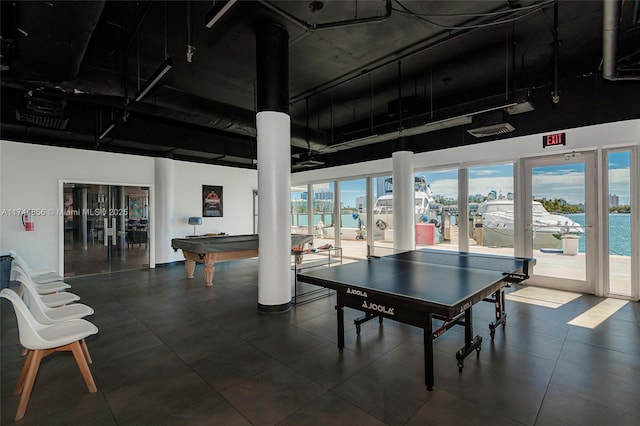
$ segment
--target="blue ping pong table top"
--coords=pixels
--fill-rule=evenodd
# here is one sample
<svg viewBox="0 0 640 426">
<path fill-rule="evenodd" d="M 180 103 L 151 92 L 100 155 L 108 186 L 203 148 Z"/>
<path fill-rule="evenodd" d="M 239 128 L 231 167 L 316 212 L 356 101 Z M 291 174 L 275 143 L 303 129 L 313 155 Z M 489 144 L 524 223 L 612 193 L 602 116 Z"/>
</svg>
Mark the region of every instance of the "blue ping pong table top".
<svg viewBox="0 0 640 426">
<path fill-rule="evenodd" d="M 420 249 L 377 258 L 372 258 L 365 260 L 332 267 L 298 273 L 298 280 L 338 290 L 348 287 L 387 295 L 445 306 L 455 306 L 472 295 L 479 293 L 503 280 L 505 273 L 515 273 L 523 270 L 525 263 L 533 265 L 535 260 L 531 259 L 473 253 L 438 250 Z"/>
</svg>

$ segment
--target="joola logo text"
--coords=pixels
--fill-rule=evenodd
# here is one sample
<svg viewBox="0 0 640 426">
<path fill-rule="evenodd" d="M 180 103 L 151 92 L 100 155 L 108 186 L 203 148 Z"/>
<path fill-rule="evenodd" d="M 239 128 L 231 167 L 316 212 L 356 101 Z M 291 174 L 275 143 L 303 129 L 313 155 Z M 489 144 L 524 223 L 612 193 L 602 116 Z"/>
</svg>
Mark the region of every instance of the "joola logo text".
<svg viewBox="0 0 640 426">
<path fill-rule="evenodd" d="M 357 290 L 349 288 L 347 290 L 347 294 L 352 294 L 358 296 L 364 297 L 368 297 L 366 291 Z"/>
<path fill-rule="evenodd" d="M 394 314 L 394 308 L 389 308 L 382 305 L 371 303 L 366 302 L 368 301 L 364 301 L 362 305 L 362 307 L 366 309 L 373 310 L 389 315 L 393 316 Z"/>
</svg>

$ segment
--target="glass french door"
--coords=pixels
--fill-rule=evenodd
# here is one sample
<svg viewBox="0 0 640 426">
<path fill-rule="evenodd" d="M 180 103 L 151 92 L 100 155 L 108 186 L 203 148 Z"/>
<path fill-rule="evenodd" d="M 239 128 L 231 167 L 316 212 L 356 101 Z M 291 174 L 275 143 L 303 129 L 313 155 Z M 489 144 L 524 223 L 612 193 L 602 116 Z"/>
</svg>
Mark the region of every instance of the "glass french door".
<svg viewBox="0 0 640 426">
<path fill-rule="evenodd" d="M 524 226 L 525 255 L 535 257 L 534 276 L 528 281 L 531 284 L 584 293 L 595 293 L 597 254 L 596 241 L 597 205 L 597 186 L 595 170 L 595 153 L 571 153 L 571 154 L 524 160 L 525 191 L 521 214 Z"/>
<path fill-rule="evenodd" d="M 101 184 L 65 183 L 63 187 L 64 217 L 64 275 L 68 277 L 125 270 L 148 268 L 150 263 L 149 218 L 149 187 L 105 185 Z"/>
</svg>

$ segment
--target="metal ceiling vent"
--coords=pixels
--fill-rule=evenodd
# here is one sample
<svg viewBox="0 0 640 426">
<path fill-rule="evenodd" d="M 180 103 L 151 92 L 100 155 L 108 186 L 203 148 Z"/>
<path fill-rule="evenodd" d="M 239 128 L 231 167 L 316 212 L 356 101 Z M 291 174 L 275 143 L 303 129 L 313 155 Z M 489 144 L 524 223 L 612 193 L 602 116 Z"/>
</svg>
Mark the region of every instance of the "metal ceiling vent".
<svg viewBox="0 0 640 426">
<path fill-rule="evenodd" d="M 17 121 L 31 124 L 42 127 L 59 130 L 64 130 L 70 120 L 64 116 L 64 111 L 66 107 L 66 100 L 33 96 L 29 93 L 24 95 L 22 101 L 22 107 L 16 108 L 15 112 Z"/>
<path fill-rule="evenodd" d="M 515 130 L 513 126 L 508 123 L 502 123 L 498 124 L 466 130 L 466 131 L 475 137 L 479 138 L 497 135 L 509 133 Z"/>
</svg>

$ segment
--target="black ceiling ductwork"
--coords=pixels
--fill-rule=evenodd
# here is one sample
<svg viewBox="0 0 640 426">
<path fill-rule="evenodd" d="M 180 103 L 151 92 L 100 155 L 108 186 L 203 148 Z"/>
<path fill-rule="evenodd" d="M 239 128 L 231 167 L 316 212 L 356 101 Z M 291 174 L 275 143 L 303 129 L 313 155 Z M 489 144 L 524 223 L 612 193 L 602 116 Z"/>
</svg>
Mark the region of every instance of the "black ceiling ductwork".
<svg viewBox="0 0 640 426">
<path fill-rule="evenodd" d="M 559 14 L 554 15 L 554 1 L 485 2 L 421 0 L 346 2 L 328 0 L 321 2 L 216 1 L 212 7 L 225 12 L 209 29 L 203 21 L 212 8 L 211 2 L 153 1 L 127 2 L 110 0 L 69 2 L 2 2 L 1 40 L 2 139 L 95 149 L 97 139 L 116 118 L 118 126 L 107 133 L 96 149 L 253 168 L 256 150 L 255 108 L 255 25 L 265 21 L 279 22 L 290 33 L 290 96 L 292 164 L 305 162 L 305 170 L 390 157 L 394 140 L 401 138 L 416 153 L 612 121 L 639 118 L 640 29 L 636 2 L 607 1 L 559 1 Z M 513 132 L 477 138 L 468 133 L 497 111 L 504 112 L 502 119 L 514 128 Z M 146 76 L 153 76 L 161 60 L 172 57 L 171 69 L 139 102 L 134 101 Z M 190 63 L 185 56 L 185 33 L 187 43 L 199 52 Z M 562 99 L 553 109 L 549 94 L 561 91 Z M 32 109 L 26 109 L 25 95 L 33 95 Z M 395 65 L 402 60 L 401 79 Z"/>
<path fill-rule="evenodd" d="M 618 0 L 603 0 L 603 33 L 602 37 L 603 43 L 603 55 L 602 74 L 605 79 L 611 81 L 640 81 L 640 69 L 636 67 L 635 69 L 629 71 L 618 68 L 617 57 L 617 50 L 620 27 L 620 22 L 622 2 Z M 637 21 L 638 19 L 638 6 L 640 2 L 636 0 L 635 2 L 634 15 L 633 19 L 636 25 L 640 25 Z"/>
</svg>

